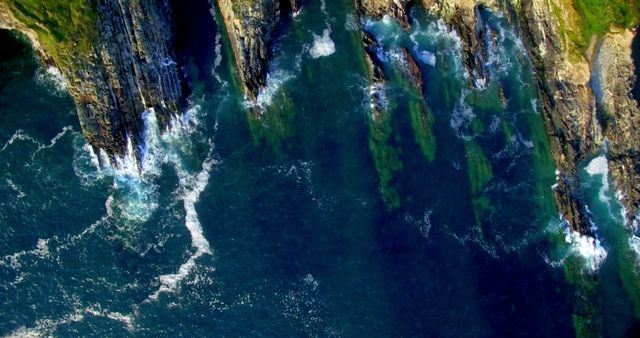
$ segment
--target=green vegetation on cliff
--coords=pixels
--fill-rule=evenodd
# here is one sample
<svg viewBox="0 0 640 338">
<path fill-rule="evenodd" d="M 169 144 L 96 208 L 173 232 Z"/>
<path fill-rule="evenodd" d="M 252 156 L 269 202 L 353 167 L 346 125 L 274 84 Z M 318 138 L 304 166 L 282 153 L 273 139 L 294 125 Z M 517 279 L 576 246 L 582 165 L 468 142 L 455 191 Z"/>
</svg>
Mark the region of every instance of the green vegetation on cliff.
<svg viewBox="0 0 640 338">
<path fill-rule="evenodd" d="M 589 48 L 592 38 L 600 38 L 605 34 L 615 29 L 627 28 L 632 28 L 640 23 L 640 0 L 562 0 L 558 2 L 550 2 L 554 16 L 557 18 L 559 31 L 561 35 L 566 36 L 569 44 L 568 48 L 575 55 L 583 55 L 585 51 Z"/>
<path fill-rule="evenodd" d="M 629 28 L 637 24 L 640 17 L 640 1 L 636 0 L 573 0 L 573 5 L 580 18 L 581 30 L 584 40 L 589 41 L 590 37 L 594 35 L 599 36 L 608 32 L 612 27 L 625 28 Z"/>
<path fill-rule="evenodd" d="M 82 54 L 87 54 L 91 52 L 93 43 L 97 35 L 97 28 L 96 23 L 97 17 L 96 0 L 0 0 L 8 3 L 17 19 L 36 32 L 40 41 L 49 54 L 57 62 L 68 64 L 72 61 L 73 55 Z"/>
</svg>

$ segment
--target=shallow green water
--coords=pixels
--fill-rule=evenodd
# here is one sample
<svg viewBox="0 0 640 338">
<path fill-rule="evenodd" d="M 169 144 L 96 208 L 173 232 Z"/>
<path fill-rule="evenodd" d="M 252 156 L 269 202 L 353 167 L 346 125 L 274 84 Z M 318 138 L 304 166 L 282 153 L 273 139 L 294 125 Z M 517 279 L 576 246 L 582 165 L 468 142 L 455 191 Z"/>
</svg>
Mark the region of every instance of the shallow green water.
<svg viewBox="0 0 640 338">
<path fill-rule="evenodd" d="M 190 38 L 195 107 L 161 136 L 150 112 L 144 116 L 147 129 L 143 175 L 135 177 L 122 170 L 95 167 L 96 157 L 84 145 L 70 98 L 35 61 L 25 43 L 2 31 L 0 58 L 0 289 L 0 333 L 71 336 L 306 336 L 564 337 L 574 335 L 573 314 L 586 305 L 603 336 L 629 336 L 636 324 L 628 292 L 621 280 L 616 246 L 627 241 L 619 223 L 599 203 L 600 176 L 583 173 L 585 199 L 592 208 L 607 257 L 600 268 L 598 288 L 585 303 L 580 301 L 579 286 L 568 284 L 563 262 L 579 256 L 575 247 L 555 237 L 565 238 L 551 194 L 555 176 L 526 54 L 500 16 L 483 12 L 486 23 L 498 31 L 499 42 L 487 63 L 492 81 L 473 87 L 467 85 L 454 35 L 414 8 L 414 30 L 404 34 L 390 20 L 364 25 L 381 42 L 386 73 L 395 75 L 403 65 L 395 58 L 399 47 L 408 47 L 423 72 L 424 100 L 397 76 L 384 86 L 389 108 L 380 142 L 369 142 L 380 129 L 372 124 L 362 46 L 350 1 L 312 4 L 284 28 L 274 45 L 268 92 L 263 93 L 264 114 L 259 118 L 249 116 L 229 70 L 234 66 L 222 44 L 226 37 L 214 35 L 204 43 Z M 311 52 L 326 28 L 336 51 L 314 58 Z M 429 109 L 428 124 L 417 124 L 411 106 L 418 103 Z M 587 265 L 580 259 L 579 275 L 589 276 Z M 192 26 L 214 25 L 200 16 Z M 376 162 L 376 155 L 395 161 Z"/>
</svg>

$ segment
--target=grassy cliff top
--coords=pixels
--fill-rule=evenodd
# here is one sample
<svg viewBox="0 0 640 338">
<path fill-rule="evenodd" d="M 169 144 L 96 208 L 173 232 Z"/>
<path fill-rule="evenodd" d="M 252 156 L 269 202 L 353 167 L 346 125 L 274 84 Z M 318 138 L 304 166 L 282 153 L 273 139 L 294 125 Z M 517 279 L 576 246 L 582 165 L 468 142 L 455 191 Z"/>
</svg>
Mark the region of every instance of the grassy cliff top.
<svg viewBox="0 0 640 338">
<path fill-rule="evenodd" d="M 552 9 L 559 22 L 560 30 L 561 34 L 567 37 L 568 48 L 571 53 L 578 55 L 584 55 L 589 57 L 586 52 L 593 39 L 598 39 L 608 33 L 617 29 L 628 29 L 637 26 L 640 22 L 640 0 L 551 0 Z"/>
<path fill-rule="evenodd" d="M 600 36 L 610 31 L 612 27 L 623 28 L 630 28 L 638 24 L 640 17 L 640 1 L 636 0 L 573 0 L 573 6 L 580 18 L 581 27 L 584 38 L 588 40 L 591 36 L 595 35 Z"/>
<path fill-rule="evenodd" d="M 38 34 L 38 38 L 49 55 L 58 63 L 69 65 L 73 60 L 73 55 L 86 54 L 91 53 L 93 43 L 97 35 L 97 28 L 96 23 L 97 17 L 96 0 L 0 0 L 8 4 L 16 18 Z"/>
</svg>

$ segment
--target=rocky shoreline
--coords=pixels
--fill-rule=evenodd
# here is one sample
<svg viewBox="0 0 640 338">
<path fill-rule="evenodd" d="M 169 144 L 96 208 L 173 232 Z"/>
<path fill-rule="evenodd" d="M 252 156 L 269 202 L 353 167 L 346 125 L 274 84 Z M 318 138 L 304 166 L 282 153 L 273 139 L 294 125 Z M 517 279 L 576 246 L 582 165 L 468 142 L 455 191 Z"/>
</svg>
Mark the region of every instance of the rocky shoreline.
<svg viewBox="0 0 640 338">
<path fill-rule="evenodd" d="M 42 24 L 27 21 L 31 18 L 14 2 L 0 2 L 0 18 L 12 18 L 16 20 L 0 20 L 0 28 L 19 30 L 28 36 L 41 58 L 48 64 L 59 68 L 66 81 L 68 89 L 76 104 L 79 120 L 85 137 L 95 150 L 103 149 L 114 161 L 116 156 L 125 156 L 130 139 L 137 157 L 143 131 L 142 112 L 151 108 L 155 110 L 162 128 L 166 127 L 171 115 L 180 113 L 185 105 L 186 84 L 178 63 L 178 54 L 174 47 L 173 25 L 169 0 L 149 1 L 104 0 L 95 2 L 90 24 L 96 31 L 84 33 L 93 35 L 86 50 L 64 50 L 67 46 L 62 42 L 58 42 L 53 29 Z M 46 45 L 42 42 L 50 39 L 56 42 Z"/>
<path fill-rule="evenodd" d="M 640 111 L 630 92 L 635 75 L 631 52 L 632 32 L 628 29 L 614 29 L 600 37 L 593 37 L 589 49 L 577 52 L 568 41 L 566 25 L 575 25 L 575 15 L 556 13 L 554 5 L 571 12 L 571 3 L 560 0 L 549 1 L 539 0 L 506 1 L 484 0 L 423 0 L 419 2 L 398 0 L 354 0 L 354 7 L 361 18 L 379 19 L 386 15 L 395 18 L 404 30 L 411 28 L 410 9 L 415 6 L 442 20 L 461 37 L 463 61 L 472 86 L 476 81 L 488 81 L 488 75 L 482 68 L 488 42 L 495 33 L 482 26 L 479 10 L 500 11 L 519 35 L 532 63 L 538 87 L 540 102 L 558 173 L 558 181 L 555 189 L 556 203 L 563 217 L 574 231 L 589 234 L 588 213 L 578 193 L 577 172 L 580 164 L 605 148 L 617 196 L 624 207 L 628 224 L 637 227 L 637 213 L 640 200 L 640 137 L 633 131 L 640 121 Z M 76 103 L 82 128 L 87 141 L 96 149 L 102 149 L 112 156 L 123 156 L 129 139 L 140 147 L 142 127 L 141 112 L 154 108 L 163 129 L 171 116 L 184 110 L 188 84 L 181 72 L 180 51 L 175 50 L 170 0 L 152 1 L 100 0 L 94 8 L 96 33 L 88 53 L 68 51 L 70 63 L 49 50 L 50 46 L 41 41 L 48 28 L 39 31 L 10 1 L 0 1 L 0 27 L 25 32 L 43 61 L 60 68 Z M 266 83 L 269 66 L 271 43 L 279 28 L 289 16 L 304 9 L 301 0 L 243 1 L 217 0 L 214 5 L 222 17 L 233 55 L 242 92 L 248 102 L 255 102 Z M 372 88 L 387 80 L 375 55 L 375 40 L 363 31 L 362 37 Z M 403 56 L 411 67 L 404 75 L 421 91 L 421 72 L 406 50 Z M 385 113 L 377 91 L 370 90 L 374 117 Z M 254 116 L 261 114 L 257 105 L 248 105 Z"/>
<path fill-rule="evenodd" d="M 570 17 L 558 17 L 553 11 L 550 2 L 538 0 L 500 2 L 489 0 L 474 1 L 424 0 L 423 5 L 430 14 L 444 19 L 458 34 L 462 43 L 463 60 L 471 81 L 480 79 L 487 80 L 480 67 L 482 56 L 486 55 L 485 34 L 491 34 L 478 25 L 478 10 L 482 8 L 503 13 L 522 40 L 533 66 L 547 132 L 551 140 L 552 152 L 558 171 L 558 180 L 555 190 L 556 203 L 562 216 L 573 230 L 590 235 L 590 223 L 588 213 L 579 193 L 577 170 L 583 162 L 603 150 L 606 142 L 607 156 L 617 195 L 625 209 L 627 222 L 634 229 L 637 225 L 637 213 L 640 200 L 640 164 L 637 152 L 640 137 L 633 132 L 633 126 L 637 126 L 640 118 L 637 103 L 631 97 L 630 91 L 635 78 L 635 71 L 631 57 L 631 41 L 634 34 L 628 29 L 613 30 L 599 39 L 592 37 L 598 47 L 589 49 L 580 54 L 570 49 L 566 34 L 561 28 Z M 563 3 L 565 9 L 571 9 L 571 3 Z"/>
</svg>

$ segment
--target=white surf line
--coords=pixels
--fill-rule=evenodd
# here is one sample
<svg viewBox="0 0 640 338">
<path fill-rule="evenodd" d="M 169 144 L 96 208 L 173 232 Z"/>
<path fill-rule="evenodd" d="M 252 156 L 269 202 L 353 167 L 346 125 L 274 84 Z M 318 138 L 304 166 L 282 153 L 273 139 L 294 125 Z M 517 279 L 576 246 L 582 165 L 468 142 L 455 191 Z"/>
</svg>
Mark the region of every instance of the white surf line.
<svg viewBox="0 0 640 338">
<path fill-rule="evenodd" d="M 207 157 L 202 164 L 202 169 L 194 176 L 189 176 L 182 168 L 178 158 L 173 161 L 179 176 L 179 182 L 180 188 L 183 192 L 182 198 L 185 211 L 185 225 L 191 235 L 192 245 L 195 251 L 186 262 L 182 264 L 176 273 L 163 275 L 159 277 L 161 284 L 160 288 L 156 292 L 149 296 L 149 300 L 156 300 L 161 293 L 166 292 L 175 292 L 180 282 L 187 277 L 195 266 L 197 259 L 206 254 L 212 254 L 209 242 L 205 237 L 198 216 L 195 205 L 208 183 L 211 170 L 217 162 L 213 157 L 213 144 L 210 140 L 210 149 Z"/>
<path fill-rule="evenodd" d="M 43 144 L 38 140 L 33 137 L 21 129 L 18 129 L 11 137 L 3 146 L 0 152 L 4 151 L 12 144 L 17 141 L 28 141 L 38 146 L 38 147 L 31 157 L 33 159 L 37 153 L 43 150 L 52 148 L 68 131 L 73 131 L 73 127 L 71 125 L 61 128 L 63 129 L 50 140 L 48 145 Z"/>
<path fill-rule="evenodd" d="M 4 145 L 0 151 L 4 151 L 7 147 L 11 145 L 16 141 L 18 140 L 23 141 L 29 141 L 41 147 L 42 145 L 40 142 L 28 134 L 23 130 L 22 129 L 18 129 Z"/>
<path fill-rule="evenodd" d="M 11 179 L 7 178 L 6 181 L 7 185 L 14 191 L 17 193 L 17 198 L 20 199 L 26 196 L 26 195 Z"/>
<path fill-rule="evenodd" d="M 121 323 L 129 332 L 135 331 L 135 319 L 130 315 L 126 315 L 119 312 L 114 312 L 103 309 L 99 304 L 84 308 L 76 308 L 71 312 L 57 319 L 45 318 L 37 319 L 32 327 L 21 326 L 3 337 L 8 338 L 26 338 L 49 337 L 55 336 L 55 332 L 59 326 L 83 322 L 87 316 L 104 318 Z"/>
<path fill-rule="evenodd" d="M 585 267 L 591 272 L 597 272 L 599 268 L 605 261 L 608 253 L 607 252 L 598 239 L 590 236 L 580 234 L 580 233 L 572 230 L 567 227 L 565 231 L 565 241 L 571 245 L 571 252 L 578 255 L 584 259 L 586 265 Z"/>
<path fill-rule="evenodd" d="M 107 200 L 107 214 L 102 216 L 102 217 L 79 233 L 72 235 L 68 235 L 61 238 L 56 235 L 46 239 L 38 239 L 35 249 L 26 250 L 4 256 L 0 260 L 0 265 L 17 269 L 21 267 L 20 260 L 26 256 L 34 256 L 43 259 L 47 259 L 52 258 L 49 246 L 52 241 L 59 245 L 56 245 L 55 254 L 59 254 L 61 251 L 65 250 L 82 238 L 94 232 L 96 228 L 105 222 L 111 217 L 110 211 L 110 204 L 113 198 L 110 196 Z"/>
<path fill-rule="evenodd" d="M 46 145 L 40 144 L 38 148 L 32 155 L 32 159 L 34 158 L 36 154 L 43 150 L 52 148 L 61 138 L 65 136 L 67 132 L 72 131 L 73 131 L 73 127 L 69 125 L 70 126 L 64 126 L 62 130 L 51 139 L 48 145 Z"/>
</svg>

